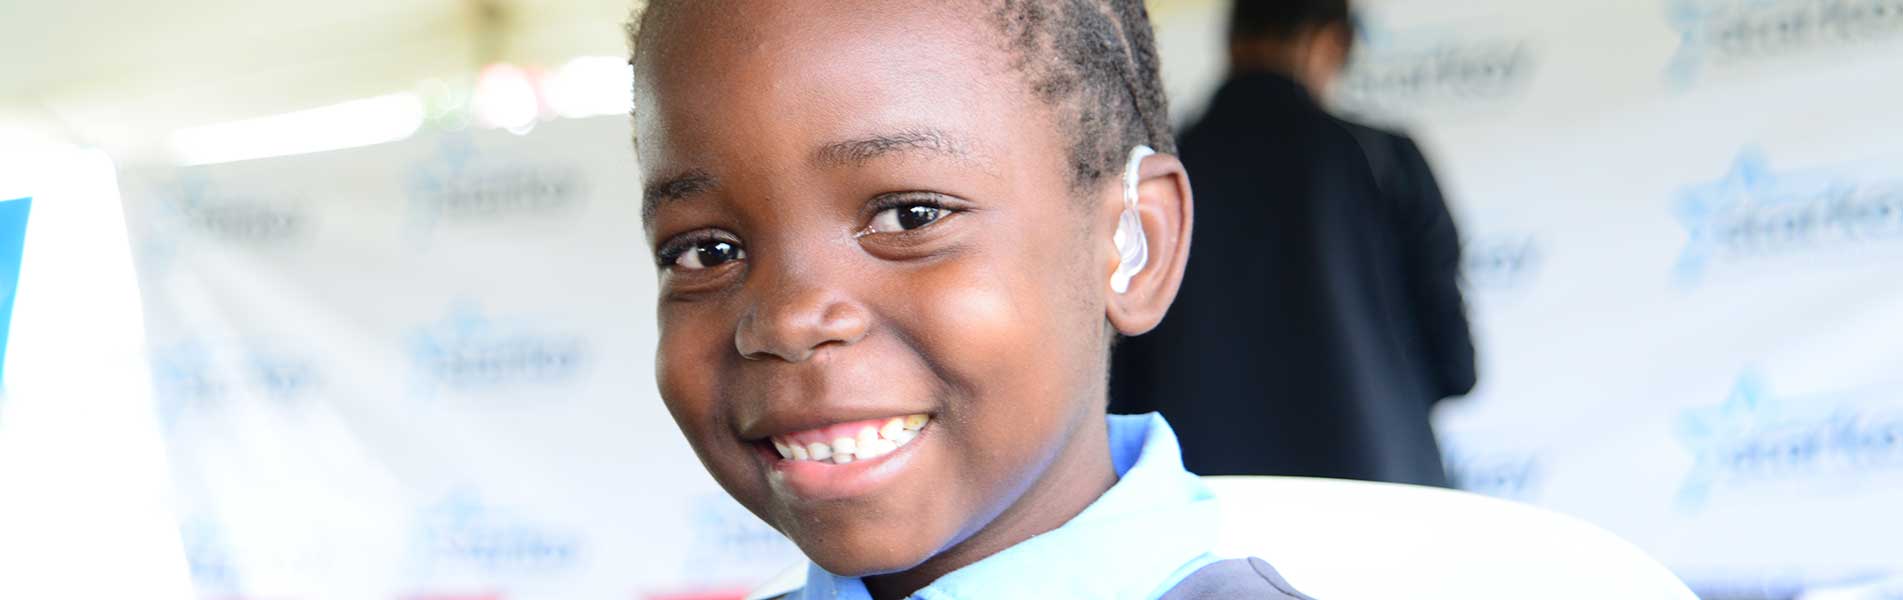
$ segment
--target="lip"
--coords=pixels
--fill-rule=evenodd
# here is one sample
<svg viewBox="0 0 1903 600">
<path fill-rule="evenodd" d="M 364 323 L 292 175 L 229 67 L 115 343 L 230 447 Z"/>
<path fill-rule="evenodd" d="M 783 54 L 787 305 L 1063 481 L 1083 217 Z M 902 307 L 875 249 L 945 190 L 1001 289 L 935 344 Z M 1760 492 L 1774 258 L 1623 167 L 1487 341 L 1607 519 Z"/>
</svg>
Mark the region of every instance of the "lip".
<svg viewBox="0 0 1903 600">
<path fill-rule="evenodd" d="M 932 414 L 930 409 L 909 410 L 892 407 L 860 407 L 856 409 L 833 409 L 828 407 L 786 411 L 771 411 L 742 421 L 746 424 L 736 432 L 741 440 L 747 442 L 764 442 L 773 437 L 824 428 L 835 425 L 863 421 L 878 421 L 915 414 Z"/>
<path fill-rule="evenodd" d="M 769 472 L 769 481 L 776 491 L 803 501 L 824 501 L 845 500 L 869 495 L 894 479 L 905 469 L 932 436 L 930 432 L 937 427 L 934 421 L 918 431 L 917 438 L 889 453 L 869 460 L 857 460 L 843 465 L 819 461 L 804 461 L 781 458 L 770 446 L 756 453 L 759 459 L 766 462 Z"/>
</svg>

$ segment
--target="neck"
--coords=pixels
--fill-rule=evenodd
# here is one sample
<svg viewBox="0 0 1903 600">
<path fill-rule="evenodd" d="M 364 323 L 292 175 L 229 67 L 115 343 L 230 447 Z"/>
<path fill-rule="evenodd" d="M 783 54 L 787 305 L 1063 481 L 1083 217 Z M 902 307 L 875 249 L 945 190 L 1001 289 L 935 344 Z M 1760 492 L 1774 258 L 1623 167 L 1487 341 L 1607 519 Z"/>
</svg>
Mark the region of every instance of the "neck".
<svg viewBox="0 0 1903 600">
<path fill-rule="evenodd" d="M 1262 72 L 1269 72 L 1281 74 L 1299 79 L 1298 75 L 1301 59 L 1293 49 L 1285 46 L 1271 45 L 1237 44 L 1238 47 L 1232 48 L 1230 59 L 1230 72 L 1236 74 Z"/>
<path fill-rule="evenodd" d="M 1094 417 L 1088 417 L 1042 471 L 1042 475 L 1017 500 L 990 517 L 980 530 L 916 567 L 907 571 L 863 578 L 868 590 L 875 600 L 895 600 L 904 598 L 951 572 L 977 562 L 1029 539 L 1060 527 L 1093 503 L 1118 481 L 1110 455 L 1106 421 L 1101 411 L 1102 404 L 1086 405 L 1099 410 Z"/>
<path fill-rule="evenodd" d="M 1297 82 L 1318 98 L 1325 93 L 1334 70 L 1339 68 L 1310 36 L 1290 40 L 1272 39 L 1234 40 L 1230 46 L 1230 76 L 1254 73 L 1272 73 L 1282 75 Z"/>
</svg>

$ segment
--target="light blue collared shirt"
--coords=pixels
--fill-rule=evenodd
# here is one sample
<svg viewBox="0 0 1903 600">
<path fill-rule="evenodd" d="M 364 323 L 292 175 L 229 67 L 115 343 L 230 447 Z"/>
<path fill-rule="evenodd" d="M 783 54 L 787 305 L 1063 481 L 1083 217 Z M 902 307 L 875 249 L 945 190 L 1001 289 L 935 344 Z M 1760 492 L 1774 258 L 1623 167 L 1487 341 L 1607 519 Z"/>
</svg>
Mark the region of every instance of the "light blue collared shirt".
<svg viewBox="0 0 1903 600">
<path fill-rule="evenodd" d="M 1200 568 L 1218 560 L 1210 551 L 1216 541 L 1219 514 L 1212 494 L 1197 477 L 1183 468 L 1176 436 L 1160 414 L 1108 416 L 1108 434 L 1112 459 L 1120 480 L 1089 507 L 1065 524 L 944 576 L 910 596 L 918 600 L 986 600 L 1004 598 L 1157 598 Z M 832 575 L 815 565 L 809 566 L 806 586 L 790 597 L 803 600 L 870 600 L 870 595 L 861 579 Z"/>
</svg>

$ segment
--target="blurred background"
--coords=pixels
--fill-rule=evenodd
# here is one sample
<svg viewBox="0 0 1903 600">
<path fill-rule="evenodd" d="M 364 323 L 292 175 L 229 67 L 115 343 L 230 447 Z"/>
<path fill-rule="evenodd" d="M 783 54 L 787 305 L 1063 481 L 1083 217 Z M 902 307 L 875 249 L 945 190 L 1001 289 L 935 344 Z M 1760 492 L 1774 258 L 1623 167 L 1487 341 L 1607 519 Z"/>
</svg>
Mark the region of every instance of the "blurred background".
<svg viewBox="0 0 1903 600">
<path fill-rule="evenodd" d="M 799 553 L 715 487 L 684 443 L 653 390 L 654 269 L 640 238 L 621 0 L 210 1 L 0 0 L 0 382 L 0 598 L 730 598 L 799 559 Z M 1482 375 L 1472 395 L 1441 406 L 1433 418 L 1456 486 L 1577 515 L 1635 541 L 1709 598 L 1893 597 L 1903 565 L 1903 319 L 1903 3 L 1896 0 L 1363 0 L 1359 47 L 1331 99 L 1337 111 L 1409 131 L 1431 157 L 1464 240 L 1464 279 Z M 1219 0 L 1151 1 L 1176 122 L 1193 121 L 1225 74 L 1225 4 Z"/>
</svg>

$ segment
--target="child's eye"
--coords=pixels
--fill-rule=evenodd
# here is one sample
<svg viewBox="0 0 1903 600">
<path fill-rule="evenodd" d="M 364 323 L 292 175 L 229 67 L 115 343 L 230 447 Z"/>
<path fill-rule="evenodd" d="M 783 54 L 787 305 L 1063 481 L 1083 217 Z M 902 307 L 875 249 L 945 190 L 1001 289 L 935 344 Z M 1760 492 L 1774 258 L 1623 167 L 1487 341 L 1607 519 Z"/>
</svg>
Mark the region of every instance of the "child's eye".
<svg viewBox="0 0 1903 600">
<path fill-rule="evenodd" d="M 885 209 L 874 215 L 869 227 L 874 233 L 888 233 L 915 230 L 929 225 L 941 219 L 952 211 L 933 203 L 913 201 L 905 204 Z"/>
<path fill-rule="evenodd" d="M 701 270 L 720 266 L 727 263 L 744 259 L 746 255 L 744 250 L 736 242 L 708 237 L 691 239 L 669 246 L 660 253 L 660 266 L 665 269 L 688 270 Z"/>
</svg>

